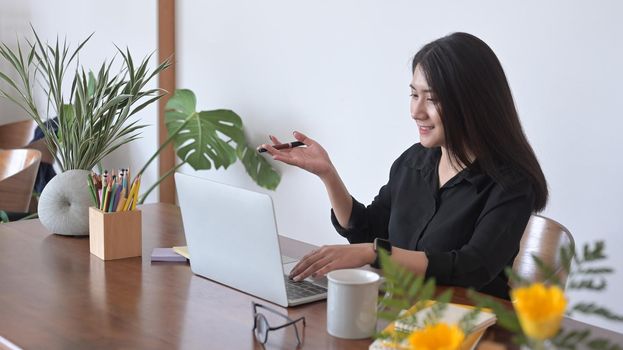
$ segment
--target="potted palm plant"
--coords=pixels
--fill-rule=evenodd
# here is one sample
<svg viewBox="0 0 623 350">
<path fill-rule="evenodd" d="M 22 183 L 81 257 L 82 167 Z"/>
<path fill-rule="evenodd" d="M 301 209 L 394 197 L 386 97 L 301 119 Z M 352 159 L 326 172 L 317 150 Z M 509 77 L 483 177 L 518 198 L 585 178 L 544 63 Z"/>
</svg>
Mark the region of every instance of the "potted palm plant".
<svg viewBox="0 0 623 350">
<path fill-rule="evenodd" d="M 90 200 L 86 183 L 87 174 L 106 156 L 121 146 L 138 138 L 144 125 L 131 118 L 138 112 L 165 95 L 162 90 L 147 87 L 148 83 L 169 65 L 166 61 L 150 71 L 149 60 L 151 55 L 136 63 L 128 50 L 116 49 L 121 59 L 104 61 L 95 73 L 86 71 L 79 63 L 79 53 L 92 36 L 88 37 L 72 50 L 66 41 L 57 40 L 54 44 L 45 43 L 33 28 L 33 38 L 24 45 L 18 41 L 16 50 L 3 43 L 0 47 L 0 56 L 13 71 L 0 73 L 0 79 L 6 83 L 7 88 L 0 87 L 0 95 L 12 101 L 34 120 L 43 132 L 46 143 L 62 172 L 49 183 L 41 194 L 38 211 L 42 224 L 55 233 L 71 235 L 88 235 L 88 208 Z M 44 106 L 37 105 L 36 96 L 45 96 Z M 74 74 L 70 80 L 68 74 Z"/>
</svg>

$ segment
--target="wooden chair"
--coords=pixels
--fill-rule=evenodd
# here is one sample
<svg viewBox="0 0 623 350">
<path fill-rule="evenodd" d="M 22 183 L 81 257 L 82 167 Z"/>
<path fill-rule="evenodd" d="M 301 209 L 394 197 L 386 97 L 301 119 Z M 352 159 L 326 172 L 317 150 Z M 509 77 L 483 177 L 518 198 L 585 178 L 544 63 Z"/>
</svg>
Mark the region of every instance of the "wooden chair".
<svg viewBox="0 0 623 350">
<path fill-rule="evenodd" d="M 30 149 L 16 149 L 12 150 L 0 150 L 0 209 L 9 212 L 28 212 L 34 184 L 41 159 L 41 154 L 38 150 Z"/>
<path fill-rule="evenodd" d="M 542 260 L 555 271 L 555 274 L 564 286 L 566 282 L 569 266 L 563 266 L 560 255 L 560 248 L 569 245 L 575 247 L 574 239 L 568 229 L 559 223 L 551 219 L 538 215 L 532 215 L 525 229 L 520 245 L 520 250 L 514 261 L 513 267 L 513 271 L 521 277 L 532 282 L 548 282 L 543 274 L 540 270 L 532 257 L 533 254 Z"/>
<path fill-rule="evenodd" d="M 23 121 L 0 125 L 0 149 L 9 149 L 22 148 L 28 145 L 31 141 L 36 127 L 36 123 L 30 119 Z"/>
<path fill-rule="evenodd" d="M 15 122 L 7 124 L 0 125 L 0 149 L 10 149 L 25 148 L 36 149 L 41 152 L 41 161 L 45 163 L 52 164 L 55 162 L 52 154 L 47 147 L 44 139 L 42 139 L 32 142 L 36 125 L 34 121 L 29 119 L 24 121 Z"/>
</svg>

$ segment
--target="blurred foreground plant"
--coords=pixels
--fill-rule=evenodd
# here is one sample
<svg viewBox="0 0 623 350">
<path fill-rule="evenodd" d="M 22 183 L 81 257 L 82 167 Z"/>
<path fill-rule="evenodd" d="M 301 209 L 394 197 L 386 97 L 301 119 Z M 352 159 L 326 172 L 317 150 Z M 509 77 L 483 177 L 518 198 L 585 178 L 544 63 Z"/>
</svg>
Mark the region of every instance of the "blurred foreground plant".
<svg viewBox="0 0 623 350">
<path fill-rule="evenodd" d="M 459 349 L 466 335 L 472 332 L 475 319 L 480 312 L 480 308 L 475 308 L 464 315 L 455 326 L 440 322 L 452 298 L 453 293 L 452 289 L 447 289 L 436 297 L 436 287 L 434 278 L 425 279 L 424 276 L 417 276 L 407 269 L 393 261 L 387 253 L 381 250 L 379 254 L 385 282 L 381 288 L 385 295 L 379 299 L 380 308 L 379 318 L 394 321 L 394 325 L 398 325 L 390 332 L 377 334 L 376 338 L 385 340 L 395 348 L 402 350 L 404 342 L 408 339 L 411 349 L 441 349 Z M 430 309 L 422 315 L 417 313 L 426 308 Z"/>
<path fill-rule="evenodd" d="M 515 342 L 521 344 L 530 344 L 530 338 L 542 341 L 548 338 L 552 346 L 558 349 L 575 349 L 585 347 L 590 349 L 617 350 L 623 349 L 620 345 L 611 343 L 608 339 L 591 337 L 590 330 L 570 330 L 560 329 L 562 310 L 566 310 L 566 315 L 570 316 L 576 312 L 600 316 L 613 321 L 623 321 L 623 316 L 614 313 L 605 307 L 593 303 L 579 302 L 569 306 L 564 300 L 563 287 L 555 272 L 537 256 L 532 257 L 543 274 L 546 281 L 550 281 L 550 285 L 546 286 L 540 283 L 531 283 L 514 274 L 510 268 L 506 271 L 512 283 L 519 286 L 511 292 L 515 301 L 515 311 L 509 310 L 503 305 L 492 298 L 480 295 L 472 291 L 468 294 L 475 303 L 481 307 L 491 308 L 496 314 L 500 326 L 515 334 Z M 567 289 L 578 290 L 600 291 L 606 288 L 607 282 L 606 275 L 614 273 L 614 269 L 600 264 L 607 258 L 605 254 L 605 244 L 602 240 L 591 244 L 584 244 L 581 254 L 576 254 L 573 246 L 562 247 L 560 251 L 561 265 L 565 268 L 568 275 Z"/>
<path fill-rule="evenodd" d="M 423 276 L 416 276 L 408 270 L 392 261 L 388 255 L 381 251 L 381 264 L 386 281 L 384 288 L 385 294 L 379 302 L 384 311 L 379 312 L 380 318 L 399 322 L 413 327 L 397 328 L 387 333 L 382 332 L 376 337 L 386 341 L 397 349 L 405 349 L 404 341 L 408 339 L 410 347 L 420 349 L 432 349 L 447 346 L 448 349 L 454 349 L 455 342 L 451 339 L 460 339 L 460 334 L 468 335 L 474 326 L 473 321 L 481 309 L 490 309 L 497 317 L 497 324 L 512 333 L 517 344 L 528 345 L 538 349 L 546 344 L 557 349 L 576 349 L 585 348 L 597 350 L 622 350 L 620 345 L 611 343 L 607 338 L 591 337 L 590 330 L 567 330 L 560 328 L 563 316 L 579 312 L 586 314 L 598 315 L 614 321 L 622 321 L 623 317 L 598 304 L 581 302 L 569 305 L 565 297 L 556 272 L 535 255 L 533 258 L 542 271 L 547 284 L 530 282 L 522 279 L 507 268 L 508 277 L 516 287 L 511 291 L 515 304 L 515 309 L 510 309 L 504 304 L 491 297 L 469 290 L 467 294 L 477 308 L 464 316 L 455 328 L 439 322 L 452 296 L 452 289 L 447 289 L 438 298 L 425 317 L 415 317 L 417 312 L 430 306 L 430 300 L 435 294 L 435 283 L 433 279 L 424 280 Z M 600 241 L 591 244 L 585 244 L 581 253 L 576 255 L 573 245 L 561 248 L 560 256 L 568 277 L 568 288 L 598 291 L 603 290 L 608 283 L 605 276 L 614 272 L 612 268 L 600 264 L 606 259 L 604 242 Z"/>
</svg>

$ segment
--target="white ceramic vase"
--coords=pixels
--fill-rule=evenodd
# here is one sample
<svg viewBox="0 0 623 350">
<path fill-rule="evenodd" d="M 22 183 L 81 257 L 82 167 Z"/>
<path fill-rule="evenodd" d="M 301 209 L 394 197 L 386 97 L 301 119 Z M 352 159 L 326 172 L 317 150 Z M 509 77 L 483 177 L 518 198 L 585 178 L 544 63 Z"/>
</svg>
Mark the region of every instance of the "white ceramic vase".
<svg viewBox="0 0 623 350">
<path fill-rule="evenodd" d="M 92 204 L 87 182 L 89 171 L 85 170 L 70 170 L 55 176 L 45 187 L 40 197 L 38 207 L 38 215 L 43 226 L 50 231 L 59 235 L 82 236 L 89 234 L 88 209 Z"/>
</svg>

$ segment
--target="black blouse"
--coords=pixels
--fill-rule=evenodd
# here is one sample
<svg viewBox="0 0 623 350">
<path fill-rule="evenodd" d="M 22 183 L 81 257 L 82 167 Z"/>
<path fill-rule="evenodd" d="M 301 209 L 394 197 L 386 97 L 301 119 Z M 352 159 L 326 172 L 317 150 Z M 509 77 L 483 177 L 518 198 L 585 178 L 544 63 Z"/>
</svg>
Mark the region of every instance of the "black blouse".
<svg viewBox="0 0 623 350">
<path fill-rule="evenodd" d="M 428 149 L 418 143 L 409 148 L 391 166 L 389 182 L 382 187 L 372 203 L 366 207 L 353 198 L 352 211 L 347 230 L 341 227 L 332 210 L 331 219 L 337 231 L 352 243 L 372 242 L 376 237 L 388 239 L 394 247 L 425 252 L 428 259 L 426 277 L 435 277 L 438 284 L 473 288 L 494 296 L 509 299 L 509 289 L 504 268 L 511 265 L 518 252 L 521 238 L 534 207 L 534 192 L 530 183 L 525 177 L 507 172 L 511 182 L 503 187 L 489 176 L 465 168 L 439 188 L 438 165 L 441 155 L 441 148 Z"/>
</svg>

